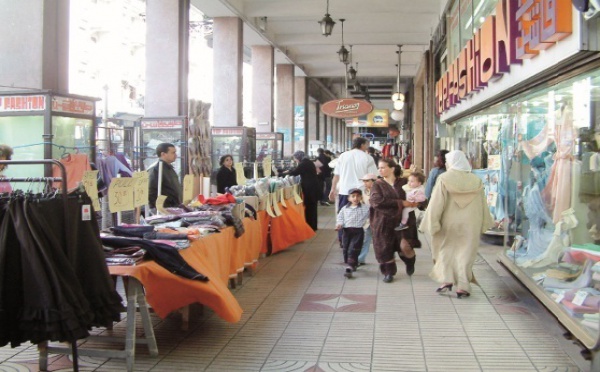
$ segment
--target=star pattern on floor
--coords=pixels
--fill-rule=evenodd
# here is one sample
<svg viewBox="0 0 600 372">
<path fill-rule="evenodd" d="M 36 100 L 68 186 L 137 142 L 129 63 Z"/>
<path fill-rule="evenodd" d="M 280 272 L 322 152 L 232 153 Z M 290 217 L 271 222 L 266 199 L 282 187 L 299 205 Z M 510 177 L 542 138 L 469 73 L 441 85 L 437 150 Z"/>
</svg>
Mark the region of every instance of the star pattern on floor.
<svg viewBox="0 0 600 372">
<path fill-rule="evenodd" d="M 375 312 L 376 308 L 376 295 L 349 295 L 327 294 L 306 294 L 301 301 L 298 307 L 297 311 L 341 312 Z"/>
</svg>

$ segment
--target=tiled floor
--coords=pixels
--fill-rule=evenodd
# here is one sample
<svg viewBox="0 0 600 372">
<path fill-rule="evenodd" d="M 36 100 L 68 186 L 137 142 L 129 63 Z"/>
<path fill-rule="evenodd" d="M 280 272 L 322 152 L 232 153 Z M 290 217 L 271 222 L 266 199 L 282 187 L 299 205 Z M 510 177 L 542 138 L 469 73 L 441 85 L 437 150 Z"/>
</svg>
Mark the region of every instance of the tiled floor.
<svg viewBox="0 0 600 372">
<path fill-rule="evenodd" d="M 458 300 L 455 296 L 435 294 L 436 285 L 427 275 L 432 265 L 427 240 L 418 252 L 416 272 L 410 279 L 402 271 L 391 284 L 384 284 L 371 251 L 366 266 L 360 267 L 353 279 L 344 279 L 341 253 L 335 240 L 333 207 L 320 207 L 320 229 L 315 238 L 272 256 L 262 259 L 253 276 L 244 276 L 244 283 L 233 290 L 245 313 L 238 324 L 225 323 L 208 309 L 194 311 L 189 331 L 180 331 L 180 317 L 174 315 L 162 320 L 152 315 L 160 356 L 151 358 L 143 346 L 138 346 L 135 366 L 138 371 L 393 371 L 461 371 L 589 371 L 589 364 L 579 355 L 580 347 L 562 337 L 564 330 L 557 322 L 495 259 L 500 247 L 482 243 L 481 255 L 473 269 L 481 287 L 475 287 L 470 298 Z M 37 371 L 37 353 L 35 347 L 30 345 L 17 348 L 0 348 L 0 371 Z M 81 357 L 80 371 L 125 371 L 123 360 Z M 71 371 L 70 363 L 64 355 L 51 358 L 50 371 Z M 123 335 L 125 322 L 121 322 L 112 332 Z"/>
</svg>

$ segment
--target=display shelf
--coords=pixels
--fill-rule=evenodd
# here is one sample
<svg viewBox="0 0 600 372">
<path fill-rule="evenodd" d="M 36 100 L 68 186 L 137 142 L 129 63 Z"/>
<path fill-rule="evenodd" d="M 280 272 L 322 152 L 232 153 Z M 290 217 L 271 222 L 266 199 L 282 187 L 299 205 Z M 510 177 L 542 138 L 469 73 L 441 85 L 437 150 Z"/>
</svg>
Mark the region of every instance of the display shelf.
<svg viewBox="0 0 600 372">
<path fill-rule="evenodd" d="M 593 351 L 597 351 L 600 345 L 598 337 L 593 335 L 576 319 L 569 314 L 564 310 L 563 306 L 550 297 L 548 293 L 541 287 L 521 268 L 509 257 L 503 252 L 498 255 L 498 261 L 502 264 L 524 285 L 529 289 L 532 293 L 563 325 L 567 330 L 587 348 Z"/>
</svg>

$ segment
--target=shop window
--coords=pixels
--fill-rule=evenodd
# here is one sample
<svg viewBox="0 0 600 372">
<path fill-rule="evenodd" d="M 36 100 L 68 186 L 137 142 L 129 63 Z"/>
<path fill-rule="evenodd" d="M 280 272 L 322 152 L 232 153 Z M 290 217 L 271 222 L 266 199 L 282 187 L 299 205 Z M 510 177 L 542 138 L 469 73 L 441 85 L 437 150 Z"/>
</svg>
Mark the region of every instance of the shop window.
<svg viewBox="0 0 600 372">
<path fill-rule="evenodd" d="M 505 252 L 502 257 L 527 276 L 523 279 L 539 289 L 540 296 L 546 296 L 561 304 L 557 307 L 574 318 L 580 328 L 594 339 L 599 339 L 597 321 L 587 321 L 583 314 L 590 311 L 589 306 L 573 303 L 577 291 L 586 291 L 588 296 L 600 296 L 595 288 L 600 286 L 600 280 L 596 280 L 591 267 L 599 266 L 600 258 L 600 71 L 596 70 L 554 85 L 541 86 L 452 124 L 455 128 L 453 138 L 455 147 L 466 152 L 473 166 L 473 172 L 483 180 L 488 203 L 495 220 L 495 227 L 487 233 L 497 233 L 507 237 Z M 597 306 L 592 313 L 598 314 Z"/>
</svg>

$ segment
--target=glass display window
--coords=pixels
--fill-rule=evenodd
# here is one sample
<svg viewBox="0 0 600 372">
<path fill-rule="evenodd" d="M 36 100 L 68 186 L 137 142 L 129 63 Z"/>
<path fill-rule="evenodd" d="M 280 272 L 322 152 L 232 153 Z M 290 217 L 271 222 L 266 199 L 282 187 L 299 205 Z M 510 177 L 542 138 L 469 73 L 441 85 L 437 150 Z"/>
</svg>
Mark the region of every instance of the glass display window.
<svg viewBox="0 0 600 372">
<path fill-rule="evenodd" d="M 454 122 L 453 145 L 466 153 L 473 166 L 473 172 L 483 180 L 489 206 L 495 221 L 495 231 L 505 236 L 505 250 L 500 258 L 565 324 L 571 324 L 570 331 L 588 347 L 592 347 L 599 338 L 600 310 L 600 71 L 596 70 L 556 84 L 546 84 L 505 101 L 477 114 Z"/>
<path fill-rule="evenodd" d="M 43 136 L 44 132 L 44 116 L 9 116 L 7 117 L 0 117 L 0 143 L 11 146 L 13 150 L 12 160 L 35 160 L 44 159 L 44 148 L 43 144 L 44 140 Z M 44 174 L 43 165 L 30 165 L 26 166 L 21 166 L 7 167 L 3 174 L 5 177 L 38 177 Z M 11 142 L 4 142 L 9 138 Z"/>
<path fill-rule="evenodd" d="M 52 116 L 52 123 L 53 145 L 52 156 L 55 159 L 60 159 L 64 154 L 73 152 L 78 153 L 84 153 L 89 156 L 94 145 L 90 142 L 92 137 L 89 133 L 93 130 L 93 120 L 70 117 Z"/>
</svg>

